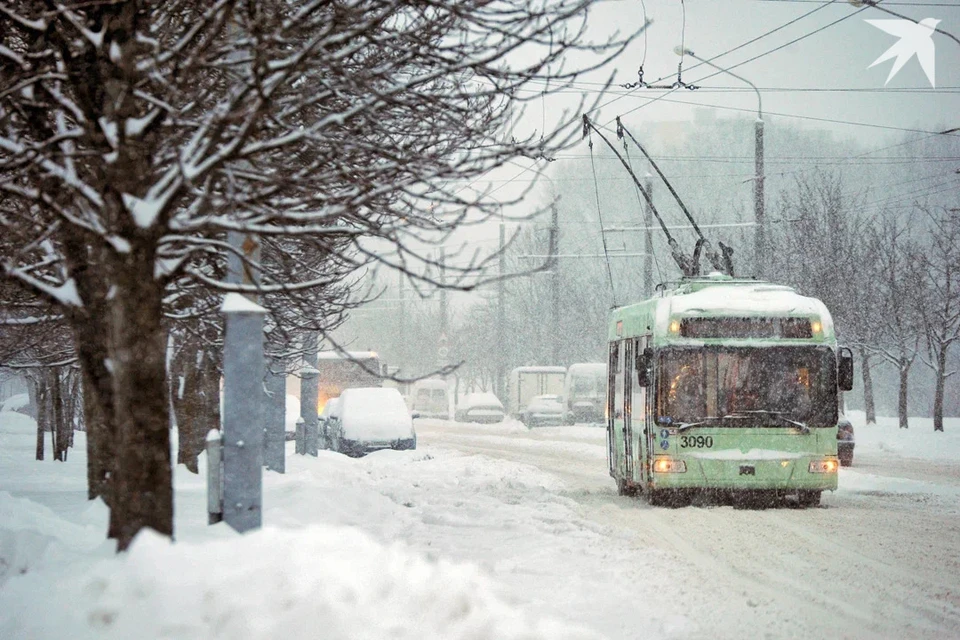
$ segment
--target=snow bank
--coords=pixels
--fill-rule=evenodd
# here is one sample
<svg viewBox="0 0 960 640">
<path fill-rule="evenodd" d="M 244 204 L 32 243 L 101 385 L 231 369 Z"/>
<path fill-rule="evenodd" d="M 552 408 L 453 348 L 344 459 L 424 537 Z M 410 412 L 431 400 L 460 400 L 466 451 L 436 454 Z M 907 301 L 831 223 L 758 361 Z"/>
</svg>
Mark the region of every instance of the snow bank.
<svg viewBox="0 0 960 640">
<path fill-rule="evenodd" d="M 960 459 L 960 418 L 944 418 L 944 432 L 934 432 L 932 418 L 909 417 L 909 428 L 905 430 L 899 427 L 897 417 L 878 417 L 876 424 L 866 424 L 864 411 L 847 411 L 846 415 L 854 426 L 857 453 L 876 453 L 889 456 L 935 460 L 954 461 Z"/>
<path fill-rule="evenodd" d="M 20 394 L 14 395 L 6 399 L 0 406 L 0 412 L 11 412 L 21 410 L 29 405 L 29 395 L 24 393 L 25 394 Z"/>
<path fill-rule="evenodd" d="M 62 638 L 66 629 L 71 639 L 186 638 L 306 639 L 413 638 L 473 639 L 526 638 L 595 638 L 587 632 L 567 630 L 559 621 L 532 620 L 494 595 L 493 585 L 472 566 L 428 561 L 398 545 L 383 546 L 356 529 L 316 525 L 293 531 L 269 528 L 227 541 L 175 544 L 149 530 L 139 535 L 127 556 L 104 560 L 82 572 L 65 571 L 52 593 L 37 598 L 38 582 L 26 578 L 11 582 L 0 595 L 0 638 Z M 70 603 L 68 607 L 49 607 L 50 602 Z"/>
</svg>

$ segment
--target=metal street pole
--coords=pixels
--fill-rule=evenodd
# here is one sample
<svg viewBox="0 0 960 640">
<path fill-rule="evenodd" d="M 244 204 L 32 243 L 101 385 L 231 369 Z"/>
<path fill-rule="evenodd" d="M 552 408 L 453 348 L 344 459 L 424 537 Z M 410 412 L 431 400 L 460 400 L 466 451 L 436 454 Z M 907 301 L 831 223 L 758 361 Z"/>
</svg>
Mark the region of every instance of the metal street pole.
<svg viewBox="0 0 960 640">
<path fill-rule="evenodd" d="M 267 371 L 265 386 L 270 397 L 267 406 L 267 419 L 264 428 L 264 464 L 267 469 L 280 473 L 285 473 L 285 425 L 286 403 L 286 371 L 281 367 L 279 371 Z M 283 362 L 277 362 L 273 366 L 281 366 Z"/>
<path fill-rule="evenodd" d="M 698 56 L 692 51 L 678 46 L 674 51 L 679 55 L 687 55 L 721 72 L 729 75 L 751 86 L 755 92 L 758 100 L 757 117 L 755 123 L 755 165 L 754 188 L 755 220 L 756 226 L 754 238 L 755 266 L 757 277 L 764 277 L 766 269 L 766 252 L 767 252 L 764 221 L 765 217 L 764 192 L 764 124 L 762 112 L 762 96 L 755 84 L 743 77 L 719 66 L 706 59 Z"/>
<path fill-rule="evenodd" d="M 504 253 L 505 245 L 505 224 L 501 221 L 499 230 L 498 291 L 497 322 L 497 348 L 497 370 L 494 388 L 498 398 L 505 399 L 505 378 L 506 352 L 505 301 L 505 283 L 504 279 L 505 269 Z"/>
<path fill-rule="evenodd" d="M 311 331 L 304 335 L 304 363 L 300 371 L 300 416 L 303 420 L 306 438 L 305 453 L 317 454 L 317 442 L 315 437 L 310 445 L 311 436 L 317 433 L 318 427 L 318 380 L 319 372 L 314 365 L 318 362 L 318 338 L 316 333 Z"/>
<path fill-rule="evenodd" d="M 222 440 L 223 478 L 223 519 L 239 533 L 262 525 L 262 472 L 264 449 L 263 430 L 265 415 L 264 375 L 265 371 L 263 322 L 266 311 L 252 299 L 237 293 L 229 293 L 225 298 L 221 311 L 225 314 L 223 436 Z M 228 260 L 228 283 L 256 284 L 256 274 L 250 265 L 259 263 L 259 243 L 254 235 L 230 232 L 227 240 L 233 248 Z"/>
<path fill-rule="evenodd" d="M 225 315 L 224 368 L 223 458 L 223 520 L 240 533 L 260 527 L 262 523 L 263 408 L 264 404 L 263 374 L 264 368 L 263 345 L 263 321 L 266 311 L 260 306 L 237 293 L 229 293 L 225 298 L 222 309 Z"/>
<path fill-rule="evenodd" d="M 549 241 L 550 267 L 552 271 L 551 275 L 552 303 L 552 344 L 551 365 L 557 365 L 560 361 L 560 346 L 561 332 L 559 328 L 560 317 L 559 306 L 560 285 L 559 274 L 559 264 L 557 258 L 559 237 L 558 208 L 555 201 L 551 206 L 552 212 Z"/>
<path fill-rule="evenodd" d="M 644 251 L 646 255 L 644 259 L 644 292 L 646 297 L 651 297 L 653 290 L 652 261 L 652 237 L 653 215 L 650 203 L 645 201 L 645 228 Z M 648 171 L 644 177 L 644 187 L 651 200 L 653 196 L 653 188 L 652 175 Z"/>
</svg>

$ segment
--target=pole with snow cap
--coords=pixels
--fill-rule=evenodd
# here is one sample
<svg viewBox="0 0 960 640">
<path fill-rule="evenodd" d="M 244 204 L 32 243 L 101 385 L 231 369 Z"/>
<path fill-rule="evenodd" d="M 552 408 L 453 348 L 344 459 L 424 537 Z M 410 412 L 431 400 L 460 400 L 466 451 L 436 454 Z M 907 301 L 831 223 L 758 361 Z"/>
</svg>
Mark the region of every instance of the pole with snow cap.
<svg viewBox="0 0 960 640">
<path fill-rule="evenodd" d="M 262 526 L 262 486 L 264 403 L 265 397 L 263 385 L 264 362 L 263 347 L 263 322 L 265 309 L 236 292 L 226 295 L 221 311 L 226 315 L 226 329 L 224 345 L 223 480 L 223 520 L 240 533 Z"/>
<path fill-rule="evenodd" d="M 264 433 L 266 398 L 264 387 L 265 364 L 263 327 L 266 310 L 255 302 L 256 294 L 251 292 L 247 298 L 239 293 L 227 293 L 221 311 L 225 315 L 223 429 L 223 520 L 240 533 L 262 526 L 262 469 L 264 457 Z M 227 281 L 232 284 L 256 285 L 260 253 L 258 239 L 253 235 L 230 232 L 227 237 L 232 250 L 229 255 Z"/>
</svg>

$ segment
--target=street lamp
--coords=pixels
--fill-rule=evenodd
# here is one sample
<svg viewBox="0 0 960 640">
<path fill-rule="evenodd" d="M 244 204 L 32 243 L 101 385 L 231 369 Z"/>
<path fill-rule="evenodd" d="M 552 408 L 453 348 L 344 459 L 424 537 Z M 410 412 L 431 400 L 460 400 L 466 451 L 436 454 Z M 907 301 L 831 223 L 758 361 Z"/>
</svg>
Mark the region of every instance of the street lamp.
<svg viewBox="0 0 960 640">
<path fill-rule="evenodd" d="M 687 55 L 721 72 L 729 75 L 751 86 L 756 93 L 758 101 L 757 118 L 755 122 L 755 172 L 754 185 L 755 217 L 756 229 L 754 238 L 755 266 L 757 277 L 763 277 L 765 270 L 766 241 L 764 223 L 765 214 L 764 197 L 764 124 L 762 113 L 762 97 L 757 87 L 752 82 L 741 76 L 719 66 L 706 59 L 698 56 L 691 50 L 678 46 L 673 51 L 678 55 Z"/>
</svg>

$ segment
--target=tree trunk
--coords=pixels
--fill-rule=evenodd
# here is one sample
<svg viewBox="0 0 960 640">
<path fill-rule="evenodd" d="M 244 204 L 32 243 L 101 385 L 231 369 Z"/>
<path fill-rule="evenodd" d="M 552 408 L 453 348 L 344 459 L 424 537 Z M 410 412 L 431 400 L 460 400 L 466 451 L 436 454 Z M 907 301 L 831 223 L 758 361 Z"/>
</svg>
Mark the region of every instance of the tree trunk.
<svg viewBox="0 0 960 640">
<path fill-rule="evenodd" d="M 31 386 L 35 389 L 34 395 L 36 403 L 36 423 L 37 427 L 36 448 L 36 460 L 40 461 L 44 460 L 45 452 L 45 433 L 44 433 L 46 422 L 46 391 L 41 372 L 41 374 L 35 382 L 31 382 Z"/>
<path fill-rule="evenodd" d="M 111 510 L 107 537 L 114 538 L 119 537 L 119 526 L 112 508 L 114 491 L 114 468 L 116 460 L 117 430 L 113 421 L 114 407 L 114 396 L 110 374 L 106 365 L 108 354 L 105 335 L 106 327 L 99 322 L 106 316 L 105 310 L 103 315 L 91 316 L 97 321 L 89 320 L 78 327 L 74 337 L 81 374 L 84 418 L 86 433 L 88 499 L 92 500 L 100 496 Z"/>
<path fill-rule="evenodd" d="M 66 461 L 66 450 L 68 442 L 68 438 L 65 427 L 66 420 L 64 409 L 64 400 L 62 391 L 63 387 L 61 377 L 61 371 L 59 367 L 51 370 L 51 402 L 53 410 L 52 433 L 53 450 L 54 460 L 59 461 Z"/>
<path fill-rule="evenodd" d="M 908 380 L 909 366 L 901 361 L 899 368 L 899 383 L 898 406 L 899 428 L 908 428 L 908 415 L 907 411 L 908 387 Z"/>
<path fill-rule="evenodd" d="M 934 415 L 933 419 L 935 431 L 944 431 L 943 416 L 944 390 L 945 382 L 947 351 L 946 347 L 941 346 L 937 355 L 936 380 L 934 403 Z"/>
<path fill-rule="evenodd" d="M 862 373 L 864 392 L 863 390 L 867 424 L 876 424 L 875 406 L 870 365 L 870 356 L 866 349 L 860 348 L 862 364 Z"/>
<path fill-rule="evenodd" d="M 166 380 L 166 333 L 162 326 L 162 289 L 153 276 L 154 265 L 153 252 L 134 247 L 122 265 L 115 265 L 112 273 L 116 294 L 111 301 L 109 342 L 114 396 L 114 418 L 119 437 L 115 470 L 115 494 L 112 510 L 116 511 L 119 528 L 118 550 L 125 550 L 139 531 L 147 526 L 168 537 L 173 535 L 173 503 L 169 413 Z"/>
</svg>

